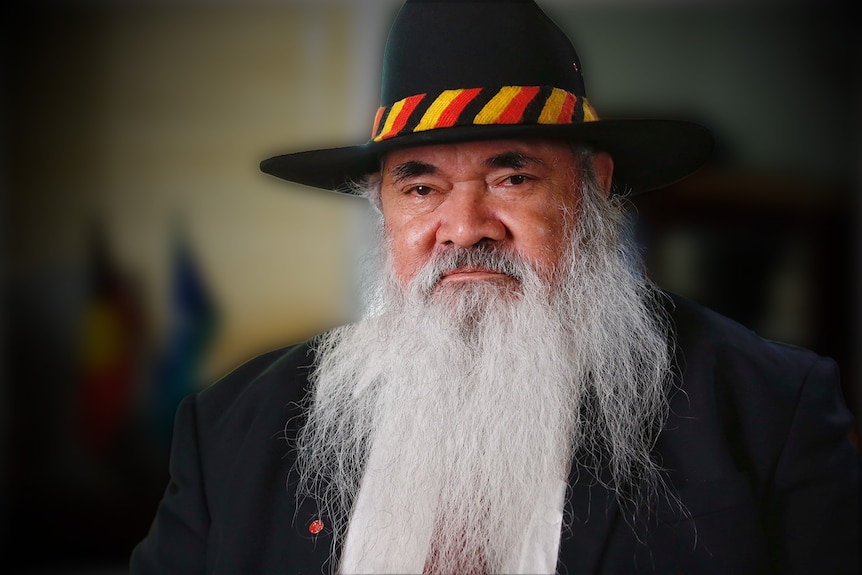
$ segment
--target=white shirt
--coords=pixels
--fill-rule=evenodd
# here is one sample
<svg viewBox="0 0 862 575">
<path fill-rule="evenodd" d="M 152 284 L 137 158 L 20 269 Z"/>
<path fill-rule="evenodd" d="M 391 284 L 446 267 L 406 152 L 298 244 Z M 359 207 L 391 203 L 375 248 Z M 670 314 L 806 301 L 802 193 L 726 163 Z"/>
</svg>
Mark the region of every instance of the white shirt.
<svg viewBox="0 0 862 575">
<path fill-rule="evenodd" d="M 386 491 L 379 489 L 378 483 L 387 481 L 385 470 L 375 468 L 372 454 L 355 503 L 345 543 L 340 572 L 351 574 L 393 573 L 421 573 L 430 547 L 434 512 L 433 505 L 415 501 L 409 513 L 400 513 L 397 508 L 388 507 L 385 501 L 374 501 L 378 494 Z M 548 486 L 547 492 L 535 494 L 536 507 L 518 554 L 516 573 L 530 574 L 555 573 L 560 542 L 566 482 L 561 480 Z M 387 509 L 382 512 L 375 509 Z"/>
</svg>

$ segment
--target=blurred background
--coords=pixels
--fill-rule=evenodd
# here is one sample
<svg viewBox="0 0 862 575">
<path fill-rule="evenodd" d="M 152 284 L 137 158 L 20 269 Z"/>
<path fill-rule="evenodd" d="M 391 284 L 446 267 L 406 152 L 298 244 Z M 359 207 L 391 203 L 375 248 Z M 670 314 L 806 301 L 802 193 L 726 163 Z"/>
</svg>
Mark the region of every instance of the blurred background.
<svg viewBox="0 0 862 575">
<path fill-rule="evenodd" d="M 124 573 L 129 551 L 146 532 L 167 480 L 166 467 L 173 413 L 180 397 L 204 387 L 257 353 L 297 342 L 354 316 L 355 269 L 367 227 L 366 207 L 354 198 L 289 185 L 258 172 L 258 161 L 280 152 L 365 142 L 378 101 L 379 68 L 385 34 L 400 1 L 294 0 L 7 1 L 2 20 L 2 285 L 2 384 L 0 388 L 0 512 L 4 563 L 19 573 Z M 697 120 L 712 128 L 719 142 L 712 163 L 683 183 L 637 199 L 638 227 L 650 271 L 660 285 L 707 304 L 770 338 L 808 347 L 839 361 L 847 403 L 860 414 L 858 337 L 860 142 L 860 46 L 856 37 L 859 21 L 849 2 L 797 1 L 544 0 L 543 7 L 571 35 L 579 51 L 591 100 L 600 116 L 655 116 Z"/>
</svg>

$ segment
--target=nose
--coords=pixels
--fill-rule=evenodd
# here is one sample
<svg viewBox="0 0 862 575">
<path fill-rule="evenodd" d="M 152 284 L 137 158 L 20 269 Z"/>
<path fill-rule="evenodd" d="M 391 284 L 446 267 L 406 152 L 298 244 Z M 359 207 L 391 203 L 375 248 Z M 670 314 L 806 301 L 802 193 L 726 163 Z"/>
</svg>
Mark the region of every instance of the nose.
<svg viewBox="0 0 862 575">
<path fill-rule="evenodd" d="M 501 241 L 507 237 L 507 229 L 494 208 L 493 202 L 486 192 L 485 186 L 478 184 L 453 189 L 438 210 L 440 219 L 436 235 L 437 244 L 451 244 L 463 247 L 469 247 L 486 240 Z"/>
</svg>

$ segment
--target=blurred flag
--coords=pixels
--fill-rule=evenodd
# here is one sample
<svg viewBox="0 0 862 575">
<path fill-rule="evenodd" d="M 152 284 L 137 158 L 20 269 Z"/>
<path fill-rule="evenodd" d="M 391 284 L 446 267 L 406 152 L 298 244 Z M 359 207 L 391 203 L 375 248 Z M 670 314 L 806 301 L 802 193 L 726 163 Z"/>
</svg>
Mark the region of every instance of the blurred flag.
<svg viewBox="0 0 862 575">
<path fill-rule="evenodd" d="M 82 316 L 79 362 L 78 425 L 84 445 L 92 451 L 103 453 L 115 446 L 131 416 L 135 391 L 139 375 L 143 337 L 143 317 L 138 294 L 130 278 L 121 272 L 111 255 L 105 233 L 100 223 L 95 223 L 91 231 L 87 277 L 87 297 Z"/>
<path fill-rule="evenodd" d="M 168 330 L 158 367 L 153 400 L 157 440 L 169 444 L 173 425 L 173 419 L 179 403 L 187 395 L 202 388 L 204 384 L 202 367 L 217 327 L 217 310 L 195 259 L 186 236 L 181 229 L 175 238 L 173 246 L 169 309 L 168 314 Z"/>
</svg>

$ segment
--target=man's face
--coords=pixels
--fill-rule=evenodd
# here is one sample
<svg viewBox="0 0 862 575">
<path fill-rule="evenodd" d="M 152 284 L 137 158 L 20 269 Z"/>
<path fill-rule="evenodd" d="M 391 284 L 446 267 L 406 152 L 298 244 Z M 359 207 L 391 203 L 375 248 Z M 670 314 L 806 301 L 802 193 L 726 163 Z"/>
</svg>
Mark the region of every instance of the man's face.
<svg viewBox="0 0 862 575">
<path fill-rule="evenodd" d="M 550 285 L 554 280 L 556 266 L 565 252 L 568 228 L 578 215 L 580 176 L 578 163 L 568 143 L 548 140 L 499 140 L 416 147 L 393 151 L 386 156 L 382 173 L 381 203 L 394 269 L 399 281 L 406 286 L 423 266 L 435 256 L 455 246 L 466 248 L 488 243 L 517 254 L 531 262 L 541 278 Z M 479 281 L 491 281 L 510 284 L 517 281 L 507 275 L 486 269 L 462 267 L 448 271 L 437 286 Z M 595 154 L 593 160 L 599 182 L 607 193 L 610 187 L 612 161 L 607 154 Z"/>
</svg>

